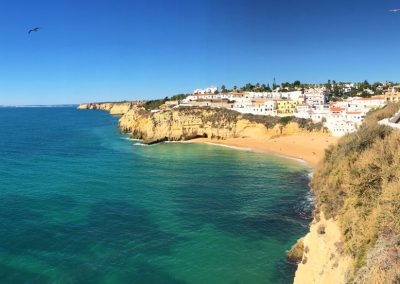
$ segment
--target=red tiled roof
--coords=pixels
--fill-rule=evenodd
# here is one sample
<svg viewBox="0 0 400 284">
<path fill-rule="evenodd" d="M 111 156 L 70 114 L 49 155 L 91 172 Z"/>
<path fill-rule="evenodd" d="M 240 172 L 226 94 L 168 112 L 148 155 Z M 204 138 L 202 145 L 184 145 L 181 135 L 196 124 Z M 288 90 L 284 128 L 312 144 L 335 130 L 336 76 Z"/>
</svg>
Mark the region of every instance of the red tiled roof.
<svg viewBox="0 0 400 284">
<path fill-rule="evenodd" d="M 361 98 L 357 100 L 361 100 L 364 101 L 373 100 L 382 100 L 383 98 L 374 97 L 376 98 L 372 97 L 370 98 Z"/>
<path fill-rule="evenodd" d="M 346 108 L 336 107 L 332 107 L 331 106 L 330 111 L 344 111 L 345 109 Z"/>
</svg>

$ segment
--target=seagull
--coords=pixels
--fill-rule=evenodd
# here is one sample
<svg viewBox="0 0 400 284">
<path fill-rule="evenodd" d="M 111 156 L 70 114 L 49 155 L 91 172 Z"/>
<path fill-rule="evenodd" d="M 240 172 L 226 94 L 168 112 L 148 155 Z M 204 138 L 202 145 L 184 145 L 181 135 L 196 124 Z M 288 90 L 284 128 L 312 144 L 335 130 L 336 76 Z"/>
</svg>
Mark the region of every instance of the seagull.
<svg viewBox="0 0 400 284">
<path fill-rule="evenodd" d="M 400 9 L 392 9 L 388 11 L 391 12 L 395 13 L 400 12 Z"/>
<path fill-rule="evenodd" d="M 39 31 L 39 27 L 37 27 L 30 29 L 28 32 L 29 35 L 31 32 L 38 32 Z"/>
</svg>

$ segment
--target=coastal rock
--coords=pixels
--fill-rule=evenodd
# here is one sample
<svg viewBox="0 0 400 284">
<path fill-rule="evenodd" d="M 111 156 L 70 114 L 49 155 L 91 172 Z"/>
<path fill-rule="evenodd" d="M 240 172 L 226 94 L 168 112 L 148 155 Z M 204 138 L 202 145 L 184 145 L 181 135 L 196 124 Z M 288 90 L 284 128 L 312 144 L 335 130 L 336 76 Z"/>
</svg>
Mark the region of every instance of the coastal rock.
<svg viewBox="0 0 400 284">
<path fill-rule="evenodd" d="M 115 115 L 122 115 L 128 112 L 130 109 L 138 107 L 141 103 L 142 102 L 131 101 L 133 102 L 129 102 L 101 103 L 94 103 L 80 104 L 77 109 L 96 110 L 101 110 L 108 111 L 110 114 Z"/>
<path fill-rule="evenodd" d="M 287 256 L 289 261 L 296 264 L 300 263 L 303 259 L 304 249 L 305 251 L 304 244 L 304 238 L 300 238 L 296 243 L 291 249 L 291 250 L 287 252 Z"/>
<path fill-rule="evenodd" d="M 300 261 L 295 275 L 294 284 L 315 283 L 333 284 L 340 283 L 347 283 L 352 267 L 352 259 L 348 256 L 343 254 L 343 240 L 338 222 L 332 219 L 326 220 L 322 212 L 317 218 L 315 218 L 310 227 L 310 231 L 302 240 L 304 248 L 302 257 Z M 324 228 L 323 234 L 320 228 Z"/>
<path fill-rule="evenodd" d="M 223 109 L 199 108 L 180 108 L 167 111 L 151 112 L 136 108 L 138 109 L 132 109 L 122 116 L 119 122 L 119 126 L 124 133 L 131 133 L 134 138 L 142 139 L 144 143 L 153 143 L 165 141 L 182 141 L 202 137 L 213 139 L 246 138 L 264 138 L 268 139 L 276 136 L 296 134 L 309 131 L 302 128 L 296 123 L 289 123 L 285 125 L 278 123 L 271 125 L 251 120 L 236 112 Z"/>
</svg>

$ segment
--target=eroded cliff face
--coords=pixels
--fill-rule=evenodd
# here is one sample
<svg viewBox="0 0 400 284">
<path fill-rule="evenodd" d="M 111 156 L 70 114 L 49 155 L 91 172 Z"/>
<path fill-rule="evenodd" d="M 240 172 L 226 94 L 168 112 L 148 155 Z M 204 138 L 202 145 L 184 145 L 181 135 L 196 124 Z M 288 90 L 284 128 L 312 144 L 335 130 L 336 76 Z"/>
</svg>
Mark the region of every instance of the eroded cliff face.
<svg viewBox="0 0 400 284">
<path fill-rule="evenodd" d="M 313 221 L 310 227 L 310 231 L 303 239 L 303 255 L 299 264 L 295 275 L 294 284 L 314 283 L 331 284 L 347 283 L 351 274 L 353 267 L 353 261 L 350 256 L 346 255 L 343 248 L 344 244 L 338 221 L 332 219 L 326 220 L 322 212 Z"/>
<path fill-rule="evenodd" d="M 150 113 L 140 109 L 132 109 L 122 116 L 119 122 L 119 126 L 123 132 L 131 133 L 134 138 L 143 139 L 144 143 L 154 143 L 164 141 L 175 141 L 188 140 L 199 137 L 205 137 L 213 139 L 244 138 L 270 138 L 274 136 L 286 135 L 307 132 L 296 123 L 290 123 L 286 125 L 277 124 L 271 128 L 267 128 L 265 125 L 244 119 L 242 115 L 229 111 L 218 109 L 193 109 L 195 108 L 186 109 L 182 108 L 173 110 Z"/>
<path fill-rule="evenodd" d="M 115 115 L 122 115 L 128 112 L 129 110 L 138 106 L 138 102 L 117 102 L 113 103 L 109 102 L 111 103 L 94 103 L 82 104 L 78 106 L 78 109 L 97 110 L 101 110 L 108 111 L 110 114 Z"/>
</svg>

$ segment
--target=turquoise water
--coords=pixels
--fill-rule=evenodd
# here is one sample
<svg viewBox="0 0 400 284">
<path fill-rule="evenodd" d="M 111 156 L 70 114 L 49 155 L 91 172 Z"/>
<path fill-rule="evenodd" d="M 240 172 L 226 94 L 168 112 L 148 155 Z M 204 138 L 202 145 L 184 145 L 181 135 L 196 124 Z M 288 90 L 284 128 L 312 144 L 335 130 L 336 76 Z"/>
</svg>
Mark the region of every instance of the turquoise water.
<svg viewBox="0 0 400 284">
<path fill-rule="evenodd" d="M 0 108 L 0 283 L 292 283 L 295 268 L 286 262 L 285 253 L 300 235 L 306 233 L 309 220 L 304 216 L 309 212 L 307 167 L 296 162 L 282 158 L 209 145 L 169 143 L 151 146 L 140 146 L 117 131 L 117 118 L 100 111 L 78 111 L 72 108 Z"/>
</svg>

